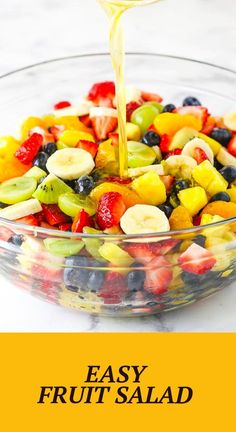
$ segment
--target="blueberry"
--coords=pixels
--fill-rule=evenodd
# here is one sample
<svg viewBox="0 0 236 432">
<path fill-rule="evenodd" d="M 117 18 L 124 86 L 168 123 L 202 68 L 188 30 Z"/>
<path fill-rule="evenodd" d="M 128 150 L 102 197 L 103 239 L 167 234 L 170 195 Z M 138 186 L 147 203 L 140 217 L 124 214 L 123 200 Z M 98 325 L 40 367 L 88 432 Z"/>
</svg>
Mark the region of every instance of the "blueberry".
<svg viewBox="0 0 236 432">
<path fill-rule="evenodd" d="M 51 142 L 47 143 L 44 147 L 44 152 L 50 156 L 57 151 L 57 147 L 55 143 L 54 142 Z"/>
<path fill-rule="evenodd" d="M 197 285 L 199 284 L 201 280 L 201 276 L 195 275 L 195 274 L 183 271 L 181 275 L 181 277 L 183 281 L 186 285 Z"/>
<path fill-rule="evenodd" d="M 167 112 L 171 113 L 172 112 L 176 109 L 176 106 L 173 104 L 166 104 L 168 105 L 164 106 L 163 111 L 163 113 Z"/>
<path fill-rule="evenodd" d="M 161 138 L 158 133 L 157 133 L 154 131 L 148 131 L 143 137 L 142 142 L 150 147 L 157 146 L 159 146 L 161 142 Z"/>
<path fill-rule="evenodd" d="M 46 164 L 49 157 L 45 152 L 39 152 L 36 156 L 33 162 L 33 165 L 38 167 L 47 172 Z"/>
<path fill-rule="evenodd" d="M 183 106 L 201 106 L 201 102 L 196 98 L 191 96 L 187 97 L 186 97 L 183 102 Z"/>
<path fill-rule="evenodd" d="M 8 204 L 5 204 L 1 202 L 0 203 L 0 209 L 2 209 L 8 206 L 6 205 Z"/>
<path fill-rule="evenodd" d="M 16 246 L 21 246 L 24 240 L 24 239 L 23 235 L 22 235 L 14 234 L 16 235 L 12 235 L 9 239 L 8 242 Z"/>
<path fill-rule="evenodd" d="M 128 290 L 131 292 L 135 292 L 140 291 L 143 289 L 145 278 L 145 271 L 141 270 L 134 270 L 128 273 L 127 280 Z"/>
<path fill-rule="evenodd" d="M 93 178 L 94 182 L 98 182 L 96 181 L 100 180 L 101 176 L 101 172 L 98 170 L 94 170 L 92 174 L 91 172 L 91 177 Z"/>
<path fill-rule="evenodd" d="M 202 247 L 204 247 L 206 242 L 206 237 L 202 235 L 200 235 L 196 236 L 193 240 L 193 242 Z"/>
<path fill-rule="evenodd" d="M 231 183 L 236 180 L 236 167 L 232 166 L 225 166 L 220 170 L 220 174 L 223 176 L 228 183 Z"/>
<path fill-rule="evenodd" d="M 218 192 L 220 193 L 216 193 L 215 195 L 211 197 L 210 202 L 219 201 L 231 202 L 230 201 L 230 196 L 225 192 Z"/>
<path fill-rule="evenodd" d="M 85 288 L 89 278 L 90 272 L 86 267 L 89 267 L 90 265 L 89 261 L 87 257 L 79 256 L 72 256 L 68 258 L 67 258 L 65 263 L 66 267 L 64 271 L 64 282 L 68 289 L 75 291 L 79 291 L 84 289 Z"/>
<path fill-rule="evenodd" d="M 223 128 L 214 128 L 210 134 L 210 137 L 220 143 L 221 145 L 226 146 L 228 145 L 233 136 L 231 132 L 227 129 Z"/>
<path fill-rule="evenodd" d="M 174 192 L 177 194 L 182 190 L 187 189 L 190 187 L 190 182 L 186 180 L 180 180 L 176 181 L 173 187 Z"/>
<path fill-rule="evenodd" d="M 95 271 L 97 270 L 90 272 L 89 277 L 87 284 L 87 286 L 88 290 L 95 293 L 99 291 L 101 288 L 103 284 L 105 277 L 105 272 L 103 271 Z"/>
<path fill-rule="evenodd" d="M 163 204 L 161 205 L 158 206 L 158 207 L 160 210 L 164 212 L 168 219 L 169 219 L 169 218 L 171 215 L 173 211 L 173 207 L 171 205 Z"/>
<path fill-rule="evenodd" d="M 74 189 L 76 193 L 85 195 L 89 195 L 92 190 L 94 187 L 94 181 L 92 177 L 88 176 L 83 176 L 76 180 L 75 181 Z"/>
</svg>

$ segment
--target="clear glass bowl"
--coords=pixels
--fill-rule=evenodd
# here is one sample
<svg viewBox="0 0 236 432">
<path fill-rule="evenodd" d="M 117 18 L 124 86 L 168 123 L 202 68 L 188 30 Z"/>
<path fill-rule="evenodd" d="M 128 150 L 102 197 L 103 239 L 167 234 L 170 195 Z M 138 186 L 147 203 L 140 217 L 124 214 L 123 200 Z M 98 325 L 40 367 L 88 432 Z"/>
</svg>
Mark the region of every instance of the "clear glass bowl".
<svg viewBox="0 0 236 432">
<path fill-rule="evenodd" d="M 0 219 L 0 272 L 5 279 L 21 287 L 35 295 L 59 305 L 93 313 L 114 316 L 123 316 L 146 315 L 171 310 L 206 297 L 221 289 L 230 285 L 236 278 L 235 266 L 236 252 L 234 234 L 235 230 L 235 218 L 211 225 L 175 232 L 137 236 L 79 235 L 23 225 Z M 0 79 L 0 94 L 1 98 L 0 113 L 0 135 L 16 133 L 21 120 L 30 115 L 41 115 L 50 111 L 54 101 L 66 99 L 76 102 L 81 96 L 85 94 L 94 82 L 113 79 L 109 54 L 92 54 L 53 60 L 32 66 L 6 75 Z M 222 114 L 236 107 L 236 72 L 192 60 L 153 54 L 127 54 L 126 76 L 127 81 L 147 91 L 157 92 L 164 96 L 166 102 L 180 104 L 186 96 L 193 95 L 199 98 L 212 114 Z M 199 275 L 182 271 L 179 265 L 179 257 L 199 234 L 207 237 L 207 246 L 214 254 L 216 261 L 214 268 L 205 274 Z M 104 241 L 116 244 L 125 250 L 131 246 L 145 245 L 151 248 L 154 258 L 151 264 L 142 256 L 132 266 L 117 261 L 112 264 L 101 260 L 97 249 Z M 44 249 L 44 238 L 56 238 L 74 242 L 83 241 L 88 246 L 83 248 L 75 258 L 52 255 Z M 136 280 L 132 292 L 127 287 L 127 276 L 135 264 Z M 15 246 L 7 241 L 13 233 L 22 234 L 24 241 L 22 246 Z M 140 288 L 140 280 L 145 276 L 152 279 L 151 289 L 146 282 L 146 289 Z M 87 251 L 92 249 L 92 256 Z"/>
</svg>

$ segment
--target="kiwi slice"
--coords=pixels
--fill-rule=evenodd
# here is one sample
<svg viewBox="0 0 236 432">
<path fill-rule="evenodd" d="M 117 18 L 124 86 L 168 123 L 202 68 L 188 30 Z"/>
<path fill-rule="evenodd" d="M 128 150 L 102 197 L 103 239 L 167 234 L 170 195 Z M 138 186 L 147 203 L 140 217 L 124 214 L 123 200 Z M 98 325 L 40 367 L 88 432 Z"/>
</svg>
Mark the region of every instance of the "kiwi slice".
<svg viewBox="0 0 236 432">
<path fill-rule="evenodd" d="M 102 242 L 100 239 L 96 238 L 83 238 L 83 241 L 85 245 L 87 252 L 93 257 L 97 259 L 99 259 L 101 258 L 101 254 L 99 252 L 100 247 L 102 246 Z M 83 233 L 86 234 L 94 234 L 94 235 L 98 234 L 102 234 L 102 231 L 97 230 L 93 228 L 87 227 L 86 226 L 83 230 Z"/>
<path fill-rule="evenodd" d="M 36 179 L 37 183 L 38 182 L 43 178 L 47 176 L 47 173 L 43 170 L 40 168 L 36 166 L 34 166 L 28 171 L 24 175 L 24 177 L 28 177 Z"/>
<path fill-rule="evenodd" d="M 65 183 L 53 174 L 49 174 L 45 179 L 38 187 L 34 193 L 33 196 L 38 199 L 41 203 L 48 204 L 57 204 L 59 199 L 60 195 L 67 193 L 73 193 L 73 190 Z"/>
<path fill-rule="evenodd" d="M 83 241 L 64 239 L 53 238 L 49 238 L 44 240 L 44 244 L 47 251 L 54 255 L 63 257 L 67 257 L 72 256 L 77 254 L 83 249 L 84 245 Z"/>
<path fill-rule="evenodd" d="M 72 217 L 73 218 L 78 214 L 80 210 L 84 209 L 90 216 L 93 216 L 96 212 L 96 204 L 88 197 L 84 197 L 78 194 L 70 193 L 66 193 L 62 195 L 61 194 L 58 200 L 58 205 L 62 212 L 63 212 L 67 215 Z"/>
<path fill-rule="evenodd" d="M 37 182 L 34 178 L 18 177 L 10 180 L 4 181 L 0 186 L 0 202 L 7 204 L 15 204 L 26 200 L 31 198 L 37 186 Z"/>
</svg>

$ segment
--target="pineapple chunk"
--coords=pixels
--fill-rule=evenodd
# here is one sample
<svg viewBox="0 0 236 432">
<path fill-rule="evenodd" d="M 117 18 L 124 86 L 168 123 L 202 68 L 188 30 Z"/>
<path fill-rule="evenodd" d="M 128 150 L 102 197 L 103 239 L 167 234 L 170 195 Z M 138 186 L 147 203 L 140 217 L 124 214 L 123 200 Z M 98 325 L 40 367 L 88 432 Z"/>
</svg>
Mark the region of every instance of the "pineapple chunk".
<svg viewBox="0 0 236 432">
<path fill-rule="evenodd" d="M 236 203 L 236 187 L 229 189 L 227 189 L 226 193 L 227 191 L 227 193 L 230 197 L 231 202 L 232 202 Z"/>
<path fill-rule="evenodd" d="M 156 206 L 164 203 L 167 199 L 166 190 L 165 186 L 157 173 L 153 171 L 150 171 L 139 177 L 132 182 L 132 188 L 140 197 L 145 204 L 153 205 Z"/>
<path fill-rule="evenodd" d="M 228 184 L 226 180 L 224 178 L 212 165 L 208 160 L 206 160 L 194 168 L 192 172 L 192 175 L 194 179 L 201 187 L 205 189 L 210 196 L 212 196 L 219 192 L 222 192 L 227 190 Z"/>
<path fill-rule="evenodd" d="M 198 136 L 200 138 L 207 143 L 210 147 L 214 154 L 215 155 L 217 155 L 221 148 L 222 147 L 220 143 L 219 143 L 213 139 L 202 133 L 199 133 Z"/>
<path fill-rule="evenodd" d="M 224 225 L 210 227 L 203 230 L 202 234 L 207 237 L 212 237 L 214 236 L 223 238 L 223 236 L 229 232 L 229 226 L 224 224 Z M 225 220 L 222 217 L 217 215 L 203 214 L 201 220 L 201 225 L 205 225 L 212 224 Z"/>
<path fill-rule="evenodd" d="M 102 257 L 103 258 L 111 263 L 116 266 L 123 267 L 128 267 L 132 265 L 134 261 L 134 259 L 126 252 L 117 245 L 113 243 L 107 242 L 106 242 L 99 248 L 99 252 Z"/>
<path fill-rule="evenodd" d="M 198 186 L 186 189 L 179 192 L 178 197 L 180 201 L 182 206 L 183 206 L 187 209 L 191 216 L 195 216 L 201 209 L 207 205 L 208 201 L 207 196 L 205 190 L 201 187 Z"/>
</svg>

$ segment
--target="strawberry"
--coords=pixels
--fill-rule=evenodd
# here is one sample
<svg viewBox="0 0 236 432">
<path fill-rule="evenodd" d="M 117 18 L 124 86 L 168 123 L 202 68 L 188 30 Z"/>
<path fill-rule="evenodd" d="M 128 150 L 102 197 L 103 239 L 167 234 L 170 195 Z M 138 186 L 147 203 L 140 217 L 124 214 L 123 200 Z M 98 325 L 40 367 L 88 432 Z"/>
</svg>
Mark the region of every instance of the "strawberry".
<svg viewBox="0 0 236 432">
<path fill-rule="evenodd" d="M 33 133 L 27 140 L 23 142 L 23 143 L 15 153 L 15 157 L 22 163 L 26 165 L 30 164 L 33 160 L 38 152 L 40 148 L 43 144 L 43 137 L 42 135 L 37 133 Z"/>
<path fill-rule="evenodd" d="M 169 135 L 164 134 L 161 138 L 160 149 L 162 153 L 168 153 L 169 151 L 170 140 L 168 136 Z"/>
<path fill-rule="evenodd" d="M 130 122 L 131 118 L 132 115 L 135 110 L 141 106 L 141 104 L 135 101 L 132 101 L 126 105 L 126 114 L 127 122 Z"/>
<path fill-rule="evenodd" d="M 183 107 L 177 108 L 176 112 L 183 115 L 188 115 L 186 114 L 192 115 L 202 121 L 202 125 L 205 125 L 209 115 L 208 109 L 201 106 L 185 106 Z"/>
<path fill-rule="evenodd" d="M 98 204 L 97 215 L 97 222 L 100 228 L 103 229 L 110 228 L 115 225 L 118 225 L 122 216 L 126 212 L 126 207 L 123 200 L 122 195 L 117 192 L 108 192 L 101 196 Z"/>
<path fill-rule="evenodd" d="M 91 126 L 91 120 L 89 115 L 85 115 L 83 116 L 82 116 L 78 119 L 88 128 L 92 127 Z"/>
<path fill-rule="evenodd" d="M 130 244 L 126 246 L 126 251 L 138 262 L 139 262 L 144 265 L 149 264 L 156 256 L 151 247 L 151 245 L 139 243 L 130 243 Z"/>
<path fill-rule="evenodd" d="M 162 294 L 166 292 L 169 285 L 172 279 L 173 275 L 169 262 L 162 256 L 158 256 L 151 261 L 148 266 L 149 269 L 146 273 L 146 277 L 144 285 L 145 290 L 153 294 Z"/>
<path fill-rule="evenodd" d="M 193 217 L 193 225 L 195 226 L 199 226 L 201 223 L 201 216 L 199 215 L 197 215 Z"/>
<path fill-rule="evenodd" d="M 91 154 L 94 159 L 96 155 L 98 150 L 99 145 L 93 142 L 84 140 L 80 140 L 76 147 L 85 150 Z"/>
<path fill-rule="evenodd" d="M 236 157 L 236 133 L 230 141 L 227 148 L 229 153 L 234 156 Z"/>
<path fill-rule="evenodd" d="M 114 131 L 118 125 L 118 121 L 116 117 L 112 117 L 103 115 L 105 116 L 101 116 L 93 117 L 91 118 L 92 126 L 98 141 L 103 141 L 107 138 L 109 133 Z"/>
<path fill-rule="evenodd" d="M 164 158 L 165 159 L 166 159 L 171 156 L 176 155 L 181 155 L 182 153 L 182 149 L 177 148 L 167 153 L 166 154 Z"/>
<path fill-rule="evenodd" d="M 54 106 L 54 110 L 58 110 L 66 108 L 71 106 L 71 103 L 67 101 L 61 101 L 57 103 Z"/>
<path fill-rule="evenodd" d="M 214 256 L 211 252 L 200 246 L 195 243 L 193 243 L 178 259 L 180 265 L 183 270 L 188 272 L 199 275 L 204 274 L 211 270 L 214 266 L 216 264 L 216 260 Z"/>
<path fill-rule="evenodd" d="M 27 216 L 16 220 L 17 223 L 25 224 L 33 226 L 39 226 L 39 222 L 36 216 L 34 215 L 29 215 Z"/>
<path fill-rule="evenodd" d="M 151 93 L 142 91 L 141 95 L 143 100 L 146 102 L 154 102 L 161 103 L 163 99 L 161 96 L 155 93 Z"/>
<path fill-rule="evenodd" d="M 209 160 L 208 157 L 205 152 L 201 148 L 197 147 L 194 150 L 194 158 L 197 162 L 198 165 L 202 163 L 203 161 L 208 160 Z"/>
<path fill-rule="evenodd" d="M 49 133 L 53 136 L 54 140 L 57 141 L 59 140 L 60 136 L 65 129 L 65 127 L 61 125 L 57 125 L 59 126 L 52 126 L 48 128 Z"/>
<path fill-rule="evenodd" d="M 51 226 L 60 225 L 58 224 L 67 223 L 70 219 L 70 218 L 62 212 L 56 204 L 51 204 L 45 205 L 47 204 L 42 204 L 43 212 L 46 222 Z"/>
<path fill-rule="evenodd" d="M 82 209 L 75 218 L 72 225 L 72 232 L 81 233 L 83 232 L 83 228 L 88 227 L 92 227 L 94 226 L 92 217 L 84 210 Z"/>
<path fill-rule="evenodd" d="M 109 271 L 106 275 L 105 280 L 101 288 L 99 295 L 99 297 L 103 298 L 105 304 L 120 304 L 127 290 L 127 285 L 125 277 L 120 273 L 111 271 Z"/>
<path fill-rule="evenodd" d="M 216 126 L 216 121 L 214 117 L 210 116 L 209 116 L 201 132 L 206 135 L 209 135 Z"/>
<path fill-rule="evenodd" d="M 93 85 L 88 94 L 87 98 L 96 104 L 96 105 L 106 107 L 113 107 L 113 103 L 115 95 L 115 86 L 114 82 L 100 82 L 102 83 L 97 83 Z"/>
<path fill-rule="evenodd" d="M 175 181 L 175 177 L 168 175 L 164 176 L 160 176 L 161 181 L 163 182 L 166 188 L 166 190 L 167 194 L 171 193 L 172 188 Z"/>
<path fill-rule="evenodd" d="M 157 132 L 156 128 L 155 128 L 154 124 L 151 124 L 148 129 L 148 131 L 153 131 Z"/>
<path fill-rule="evenodd" d="M 61 224 L 58 226 L 59 230 L 67 232 L 65 231 L 71 231 L 72 227 L 72 224 L 68 223 L 64 223 L 66 224 Z"/>
<path fill-rule="evenodd" d="M 110 182 L 119 184 L 126 185 L 130 184 L 133 181 L 130 179 L 126 179 L 119 177 L 113 176 L 109 176 L 111 177 L 104 178 L 105 183 L 106 182 Z"/>
<path fill-rule="evenodd" d="M 155 256 L 160 255 L 165 255 L 169 253 L 175 247 L 180 243 L 180 240 L 176 239 L 168 239 L 154 243 L 151 243 L 150 246 L 151 249 L 155 255 Z"/>
<path fill-rule="evenodd" d="M 114 132 L 108 134 L 109 139 L 112 139 L 112 144 L 114 147 L 118 147 L 119 145 L 119 134 Z"/>
</svg>

